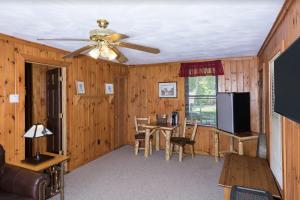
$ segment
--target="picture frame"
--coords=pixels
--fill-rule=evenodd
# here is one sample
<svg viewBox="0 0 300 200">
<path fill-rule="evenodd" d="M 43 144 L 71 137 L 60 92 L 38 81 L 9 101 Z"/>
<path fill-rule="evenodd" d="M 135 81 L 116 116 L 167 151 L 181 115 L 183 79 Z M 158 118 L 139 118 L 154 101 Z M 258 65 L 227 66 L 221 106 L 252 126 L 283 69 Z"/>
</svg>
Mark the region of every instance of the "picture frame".
<svg viewBox="0 0 300 200">
<path fill-rule="evenodd" d="M 112 83 L 106 83 L 105 86 L 105 94 L 114 94 L 114 88 Z"/>
<path fill-rule="evenodd" d="M 81 95 L 85 94 L 85 90 L 84 83 L 83 81 L 76 81 L 76 89 L 77 95 Z"/>
<path fill-rule="evenodd" d="M 162 98 L 177 98 L 177 82 L 160 82 L 158 83 L 158 87 L 159 97 Z"/>
</svg>

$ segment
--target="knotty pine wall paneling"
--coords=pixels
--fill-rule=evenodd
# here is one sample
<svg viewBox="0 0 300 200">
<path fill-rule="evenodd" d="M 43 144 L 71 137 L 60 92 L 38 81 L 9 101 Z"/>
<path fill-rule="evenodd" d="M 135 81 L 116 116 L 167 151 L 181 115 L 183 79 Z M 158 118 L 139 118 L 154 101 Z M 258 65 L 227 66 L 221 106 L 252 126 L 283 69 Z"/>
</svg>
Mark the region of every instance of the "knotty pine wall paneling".
<svg viewBox="0 0 300 200">
<path fill-rule="evenodd" d="M 165 63 L 161 64 L 142 65 L 134 66 L 129 66 L 128 75 L 128 142 L 133 145 L 134 139 L 134 116 L 149 116 L 150 114 L 152 120 L 155 120 L 155 115 L 165 113 L 169 114 L 175 110 L 179 112 L 180 122 L 183 123 L 185 113 L 184 78 L 179 77 L 178 74 L 180 66 L 180 63 Z M 224 76 L 219 76 L 218 83 L 218 88 L 219 92 L 251 92 L 251 127 L 253 131 L 259 131 L 258 102 L 258 63 L 256 57 L 244 57 L 242 58 L 237 58 L 223 59 L 222 61 L 224 66 L 225 74 Z M 199 126 L 196 138 L 197 141 L 195 151 L 199 153 L 208 154 L 214 154 L 213 138 L 210 127 Z M 158 82 L 171 82 L 175 81 L 177 82 L 178 98 L 158 98 Z M 248 155 L 255 156 L 256 152 L 256 142 L 249 142 L 245 144 L 245 153 Z M 222 135 L 221 140 L 220 149 L 229 149 L 229 139 Z M 164 141 L 163 136 L 161 142 L 162 144 Z"/>
<path fill-rule="evenodd" d="M 285 3 L 276 21 L 258 55 L 259 59 L 259 67 L 263 70 L 264 78 L 264 86 L 263 91 L 264 95 L 263 102 L 264 108 L 263 112 L 264 118 L 264 130 L 269 139 L 270 131 L 270 127 L 269 100 L 270 102 L 269 93 L 269 79 L 270 81 L 269 72 L 269 60 L 279 51 L 281 51 L 289 47 L 300 35 L 300 0 L 287 0 Z M 282 139 L 283 143 L 282 147 L 283 151 L 283 196 L 285 200 L 296 200 L 300 199 L 300 124 L 283 117 L 282 124 Z"/>
<path fill-rule="evenodd" d="M 67 145 L 68 150 L 67 154 L 70 156 L 69 169 L 73 169 L 90 161 L 110 151 L 111 140 L 114 128 L 114 106 L 113 97 L 104 96 L 104 82 L 113 82 L 115 76 L 126 74 L 127 68 L 125 65 L 102 61 L 97 61 L 85 56 L 81 56 L 77 58 L 64 60 L 62 56 L 68 52 L 62 50 L 30 42 L 5 35 L 0 33 L 0 120 L 0 142 L 4 147 L 6 151 L 6 160 L 9 162 L 20 160 L 24 158 L 24 137 L 23 139 L 25 121 L 24 108 L 25 103 L 24 72 L 24 67 L 25 60 L 65 67 L 67 72 L 67 113 L 65 113 L 67 118 Z M 86 93 L 78 102 L 74 97 L 76 93 L 75 86 L 75 80 L 81 80 L 85 82 Z M 17 105 L 9 103 L 9 95 L 17 92 L 20 96 L 20 101 Z"/>
</svg>

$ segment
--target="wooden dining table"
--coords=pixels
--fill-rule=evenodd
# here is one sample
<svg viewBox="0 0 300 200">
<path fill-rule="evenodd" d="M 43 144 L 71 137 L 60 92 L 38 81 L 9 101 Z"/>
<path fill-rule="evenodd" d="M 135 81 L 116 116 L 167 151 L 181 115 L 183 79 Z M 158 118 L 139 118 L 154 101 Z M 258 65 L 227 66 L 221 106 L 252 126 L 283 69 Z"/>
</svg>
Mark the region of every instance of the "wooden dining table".
<svg viewBox="0 0 300 200">
<path fill-rule="evenodd" d="M 171 151 L 170 146 L 170 140 L 173 133 L 177 134 L 175 135 L 179 134 L 179 124 L 175 125 L 174 125 L 170 123 L 164 124 L 153 122 L 155 123 L 145 124 L 141 125 L 141 127 L 145 129 L 145 148 L 144 155 L 146 159 L 149 155 L 149 148 L 150 142 L 149 144 L 150 136 L 155 132 L 156 135 L 155 136 L 156 141 L 155 142 L 156 147 L 156 151 L 159 151 L 160 147 L 159 148 L 160 142 L 160 134 L 162 134 L 165 138 L 165 160 L 170 160 L 170 155 Z M 176 132 L 174 131 L 177 130 Z"/>
</svg>

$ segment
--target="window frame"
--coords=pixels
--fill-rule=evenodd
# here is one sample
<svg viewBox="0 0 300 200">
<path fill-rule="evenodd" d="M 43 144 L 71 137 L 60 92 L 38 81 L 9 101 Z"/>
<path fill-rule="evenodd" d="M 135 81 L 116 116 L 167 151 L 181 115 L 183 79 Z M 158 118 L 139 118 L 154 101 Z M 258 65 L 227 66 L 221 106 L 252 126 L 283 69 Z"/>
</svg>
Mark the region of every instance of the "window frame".
<svg viewBox="0 0 300 200">
<path fill-rule="evenodd" d="M 187 109 L 189 106 L 189 99 L 192 98 L 199 98 L 199 99 L 207 97 L 207 99 L 212 98 L 214 98 L 216 101 L 216 111 L 215 115 L 216 119 L 216 124 L 212 125 L 206 124 L 201 123 L 201 121 L 198 121 L 198 125 L 202 126 L 211 127 L 217 127 L 217 102 L 218 84 L 218 76 L 216 75 L 208 75 L 214 77 L 215 77 L 215 91 L 216 91 L 215 95 L 189 95 L 189 78 L 194 78 L 192 77 L 185 77 L 184 83 L 185 85 L 184 90 L 185 88 L 184 94 L 185 92 L 185 116 L 188 120 L 189 113 Z M 200 76 L 195 76 L 198 77 L 202 77 Z"/>
</svg>

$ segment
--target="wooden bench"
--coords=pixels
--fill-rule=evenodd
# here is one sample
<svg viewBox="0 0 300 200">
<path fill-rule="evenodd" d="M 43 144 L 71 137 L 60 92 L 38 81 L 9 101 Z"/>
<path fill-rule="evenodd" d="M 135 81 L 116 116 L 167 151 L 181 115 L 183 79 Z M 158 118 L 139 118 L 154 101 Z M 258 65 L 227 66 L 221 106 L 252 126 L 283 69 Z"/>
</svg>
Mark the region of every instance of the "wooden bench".
<svg viewBox="0 0 300 200">
<path fill-rule="evenodd" d="M 224 200 L 230 200 L 231 187 L 235 185 L 263 190 L 267 191 L 271 193 L 273 197 L 280 199 L 281 197 L 274 178 L 268 164 L 267 160 L 259 158 L 253 157 L 243 156 L 235 154 L 225 154 L 225 159 L 218 185 L 224 187 Z"/>
</svg>

